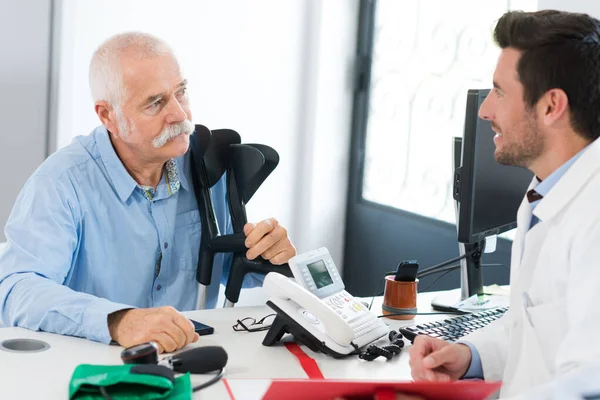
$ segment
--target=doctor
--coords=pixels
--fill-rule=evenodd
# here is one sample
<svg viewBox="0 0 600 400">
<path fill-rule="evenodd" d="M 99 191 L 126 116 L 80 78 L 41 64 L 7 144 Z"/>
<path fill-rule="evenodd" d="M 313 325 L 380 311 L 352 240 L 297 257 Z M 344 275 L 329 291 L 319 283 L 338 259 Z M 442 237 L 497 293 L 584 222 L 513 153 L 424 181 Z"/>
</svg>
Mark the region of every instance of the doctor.
<svg viewBox="0 0 600 400">
<path fill-rule="evenodd" d="M 480 108 L 479 117 L 490 121 L 495 133 L 495 158 L 499 163 L 527 168 L 536 174 L 519 209 L 517 234 L 512 248 L 510 309 L 503 318 L 464 338 L 464 343 L 454 344 L 423 336 L 419 336 L 410 350 L 412 375 L 415 380 L 444 381 L 475 377 L 504 382 L 500 395 L 504 398 L 552 398 L 559 387 L 563 394 L 571 382 L 578 382 L 567 391 L 575 396 L 583 381 L 587 382 L 586 391 L 598 390 L 600 371 L 600 207 L 600 140 L 596 140 L 600 133 L 600 21 L 587 15 L 546 10 L 532 13 L 510 12 L 499 18 L 493 37 L 502 49 L 493 78 L 493 89 Z"/>
</svg>

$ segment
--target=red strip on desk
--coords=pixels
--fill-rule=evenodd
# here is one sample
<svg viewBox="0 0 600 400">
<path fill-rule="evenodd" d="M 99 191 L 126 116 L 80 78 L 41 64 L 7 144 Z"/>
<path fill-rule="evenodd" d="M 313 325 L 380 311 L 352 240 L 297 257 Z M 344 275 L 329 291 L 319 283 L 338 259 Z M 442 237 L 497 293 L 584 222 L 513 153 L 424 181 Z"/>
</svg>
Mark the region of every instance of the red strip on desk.
<svg viewBox="0 0 600 400">
<path fill-rule="evenodd" d="M 227 379 L 223 379 L 223 382 L 226 389 L 228 393 L 230 400 L 235 400 L 235 398 L 231 389 L 227 381 Z"/>
<path fill-rule="evenodd" d="M 315 360 L 307 355 L 300 347 L 298 344 L 291 342 L 286 342 L 285 347 L 295 356 L 296 356 L 309 379 L 324 379 L 323 375 Z"/>
</svg>

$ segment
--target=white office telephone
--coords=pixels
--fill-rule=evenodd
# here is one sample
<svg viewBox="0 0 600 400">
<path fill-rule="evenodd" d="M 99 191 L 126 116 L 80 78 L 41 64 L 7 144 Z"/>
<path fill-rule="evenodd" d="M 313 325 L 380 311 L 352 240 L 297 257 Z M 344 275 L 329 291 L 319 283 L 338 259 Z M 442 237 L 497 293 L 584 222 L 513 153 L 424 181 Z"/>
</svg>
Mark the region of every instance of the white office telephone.
<svg viewBox="0 0 600 400">
<path fill-rule="evenodd" d="M 262 286 L 270 297 L 266 303 L 278 313 L 262 344 L 269 346 L 280 340 L 285 333 L 292 333 L 296 339 L 315 351 L 321 351 L 336 357 L 343 357 L 388 334 L 389 330 L 388 326 L 345 290 L 344 284 L 327 249 L 322 248 L 297 256 L 288 261 L 296 281 L 277 273 L 268 273 Z"/>
</svg>

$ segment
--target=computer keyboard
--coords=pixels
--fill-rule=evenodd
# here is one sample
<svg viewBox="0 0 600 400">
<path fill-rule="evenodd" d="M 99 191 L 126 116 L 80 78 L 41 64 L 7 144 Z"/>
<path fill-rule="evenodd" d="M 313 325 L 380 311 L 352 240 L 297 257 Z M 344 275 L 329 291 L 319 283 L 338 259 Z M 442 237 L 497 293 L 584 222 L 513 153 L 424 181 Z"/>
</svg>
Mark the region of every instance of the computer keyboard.
<svg viewBox="0 0 600 400">
<path fill-rule="evenodd" d="M 418 325 L 401 328 L 399 330 L 410 342 L 414 342 L 416 335 L 426 335 L 442 339 L 448 341 L 455 341 L 464 336 L 472 332 L 485 326 L 491 322 L 501 317 L 508 309 L 508 307 L 503 307 L 454 317 L 443 320 L 424 323 Z"/>
</svg>

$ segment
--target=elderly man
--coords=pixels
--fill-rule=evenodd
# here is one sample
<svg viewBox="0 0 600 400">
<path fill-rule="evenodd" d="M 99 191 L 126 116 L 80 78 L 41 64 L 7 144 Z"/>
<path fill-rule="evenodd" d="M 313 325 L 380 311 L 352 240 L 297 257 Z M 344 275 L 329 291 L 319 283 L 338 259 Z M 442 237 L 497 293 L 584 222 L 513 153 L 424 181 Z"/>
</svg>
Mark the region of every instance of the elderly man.
<svg viewBox="0 0 600 400">
<path fill-rule="evenodd" d="M 194 129 L 185 78 L 170 47 L 158 38 L 143 33 L 127 33 L 112 37 L 100 46 L 92 57 L 89 76 L 95 111 L 102 124 L 89 135 L 77 137 L 72 143 L 48 158 L 26 183 L 16 202 L 6 226 L 7 249 L 0 257 L 0 318 L 5 325 L 83 337 L 106 343 L 114 340 L 125 347 L 152 340 L 158 343 L 161 351 L 174 351 L 198 339 L 191 322 L 175 310 L 191 310 L 195 306 L 198 288 L 195 278 L 201 232 L 199 213 L 190 179 L 189 138 Z M 247 257 L 253 259 L 260 256 L 276 264 L 286 263 L 296 252 L 284 229 L 273 218 L 245 226 Z M 231 231 L 225 184 L 222 180 L 211 190 L 221 233 Z M 220 255 L 215 258 L 213 284 L 208 288 L 207 305 L 214 307 L 220 283 L 227 274 L 231 257 Z M 261 279 L 249 274 L 245 287 L 260 285 Z"/>
</svg>

